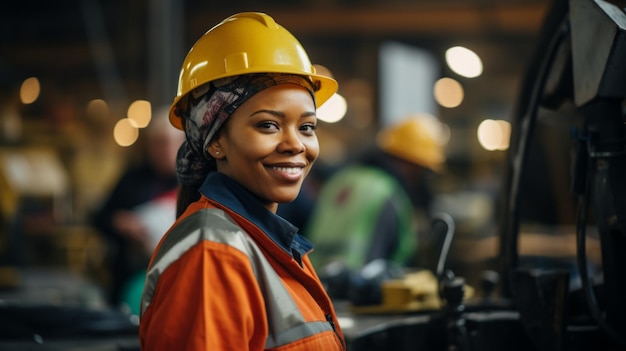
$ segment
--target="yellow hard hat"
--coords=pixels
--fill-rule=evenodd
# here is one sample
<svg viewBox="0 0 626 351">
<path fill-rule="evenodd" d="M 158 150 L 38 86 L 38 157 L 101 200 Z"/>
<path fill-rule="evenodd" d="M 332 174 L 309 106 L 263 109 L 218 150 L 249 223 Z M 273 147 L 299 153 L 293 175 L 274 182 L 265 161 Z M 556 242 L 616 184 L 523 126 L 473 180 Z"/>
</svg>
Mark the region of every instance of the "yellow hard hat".
<svg viewBox="0 0 626 351">
<path fill-rule="evenodd" d="M 443 147 L 445 143 L 443 136 L 444 125 L 437 121 L 435 117 L 429 118 L 422 116 L 409 116 L 379 132 L 376 140 L 379 147 L 386 153 L 437 172 L 443 169 L 445 158 Z"/>
<path fill-rule="evenodd" d="M 182 124 L 179 116 L 175 114 L 176 106 L 185 95 L 198 86 L 221 78 L 252 73 L 282 73 L 302 75 L 310 78 L 315 88 L 316 103 L 318 107 L 328 100 L 338 89 L 337 81 L 329 77 L 317 74 L 305 50 L 294 36 L 265 13 L 255 12 L 244 12 L 230 16 L 206 32 L 194 45 L 186 56 L 180 73 L 177 94 L 170 108 L 169 114 L 171 123 L 178 129 L 182 129 Z"/>
</svg>

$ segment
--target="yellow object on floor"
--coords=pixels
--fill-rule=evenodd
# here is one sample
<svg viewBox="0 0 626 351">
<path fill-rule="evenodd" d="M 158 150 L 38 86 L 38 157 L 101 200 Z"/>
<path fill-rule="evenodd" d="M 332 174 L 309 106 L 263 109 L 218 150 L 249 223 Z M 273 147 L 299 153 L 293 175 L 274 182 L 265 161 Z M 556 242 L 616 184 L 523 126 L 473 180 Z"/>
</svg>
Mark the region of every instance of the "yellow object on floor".
<svg viewBox="0 0 626 351">
<path fill-rule="evenodd" d="M 435 310 L 440 309 L 443 305 L 438 292 L 438 284 L 437 280 L 431 271 L 425 270 L 407 273 L 402 279 L 395 279 L 384 281 L 381 286 L 382 290 L 382 304 L 378 305 L 360 306 L 351 306 L 350 308 L 353 313 L 362 314 L 372 314 L 403 313 L 421 311 Z M 466 284 L 465 289 L 464 301 L 470 298 L 474 295 L 474 289 Z"/>
</svg>

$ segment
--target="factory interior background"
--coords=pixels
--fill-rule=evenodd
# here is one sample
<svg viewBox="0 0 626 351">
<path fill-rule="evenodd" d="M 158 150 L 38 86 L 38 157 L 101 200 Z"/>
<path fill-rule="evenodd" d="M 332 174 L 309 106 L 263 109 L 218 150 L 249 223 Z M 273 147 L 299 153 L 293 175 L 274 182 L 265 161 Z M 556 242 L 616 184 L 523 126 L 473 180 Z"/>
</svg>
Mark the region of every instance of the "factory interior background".
<svg viewBox="0 0 626 351">
<path fill-rule="evenodd" d="M 380 128 L 410 114 L 430 114 L 446 125 L 446 170 L 434 181 L 435 209 L 453 216 L 457 230 L 448 263 L 476 286 L 484 269 L 492 268 L 498 254 L 498 223 L 502 184 L 511 131 L 511 123 L 525 73 L 537 43 L 539 32 L 550 3 L 544 0 L 423 0 L 363 0 L 229 1 L 219 2 L 201 1 L 133 0 L 129 1 L 63 0 L 50 2 L 7 1 L 0 14 L 0 285 L 7 297 L 29 277 L 24 272 L 54 271 L 45 277 L 71 275 L 86 283 L 79 292 L 44 279 L 32 284 L 43 288 L 21 293 L 21 298 L 57 302 L 79 297 L 87 303 L 100 303 L 98 287 L 107 284 L 108 278 L 101 268 L 105 254 L 102 240 L 88 219 L 104 200 L 126 165 L 140 161 L 144 130 L 152 114 L 168 106 L 174 97 L 180 66 L 188 49 L 203 33 L 228 15 L 242 11 L 265 11 L 299 39 L 313 61 L 339 82 L 339 95 L 318 128 L 321 149 L 320 164 L 337 167 L 368 146 Z M 535 242 L 531 234 L 521 241 L 520 250 L 529 255 L 574 255 L 574 238 L 564 235 L 556 245 Z M 550 203 L 550 197 L 567 196 L 567 184 L 554 179 L 542 179 L 552 191 L 541 194 Z M 556 207 L 542 215 L 565 218 L 565 224 L 574 217 L 568 209 Z M 461 61 L 470 66 L 455 66 L 454 53 L 463 55 Z M 532 172 L 540 180 L 542 169 L 536 167 Z M 563 167 L 561 162 L 548 162 L 548 167 Z"/>
</svg>

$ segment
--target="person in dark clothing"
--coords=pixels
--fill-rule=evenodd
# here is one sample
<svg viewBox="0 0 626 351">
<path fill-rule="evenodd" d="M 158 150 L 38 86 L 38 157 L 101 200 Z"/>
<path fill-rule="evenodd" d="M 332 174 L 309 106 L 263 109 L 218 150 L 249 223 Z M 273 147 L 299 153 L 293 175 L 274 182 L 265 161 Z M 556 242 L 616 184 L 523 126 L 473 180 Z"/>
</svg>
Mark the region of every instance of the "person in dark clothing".
<svg viewBox="0 0 626 351">
<path fill-rule="evenodd" d="M 156 115 L 146 130 L 145 151 L 146 156 L 142 163 L 130 166 L 122 175 L 110 194 L 99 210 L 94 215 L 92 221 L 95 228 L 104 236 L 107 247 L 108 301 L 116 307 L 123 302 L 122 293 L 129 280 L 145 271 L 151 253 L 164 231 L 163 227 L 168 227 L 175 219 L 175 207 L 178 185 L 175 173 L 175 161 L 178 148 L 184 140 L 184 134 L 170 126 L 166 111 Z"/>
</svg>

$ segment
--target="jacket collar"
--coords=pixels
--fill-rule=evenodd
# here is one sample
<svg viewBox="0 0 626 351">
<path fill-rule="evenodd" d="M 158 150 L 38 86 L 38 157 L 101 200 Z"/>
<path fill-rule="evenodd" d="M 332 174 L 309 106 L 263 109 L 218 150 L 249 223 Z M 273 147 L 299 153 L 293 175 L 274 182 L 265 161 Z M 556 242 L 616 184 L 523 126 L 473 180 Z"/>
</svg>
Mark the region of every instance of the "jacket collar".
<svg viewBox="0 0 626 351">
<path fill-rule="evenodd" d="M 300 257 L 311 250 L 313 246 L 307 239 L 297 233 L 299 229 L 283 218 L 273 213 L 263 206 L 257 197 L 231 178 L 222 173 L 216 172 L 211 172 L 207 177 L 200 189 L 200 193 L 208 198 L 220 203 L 232 211 L 244 217 L 263 230 L 269 238 L 290 255 L 300 261 Z"/>
</svg>

